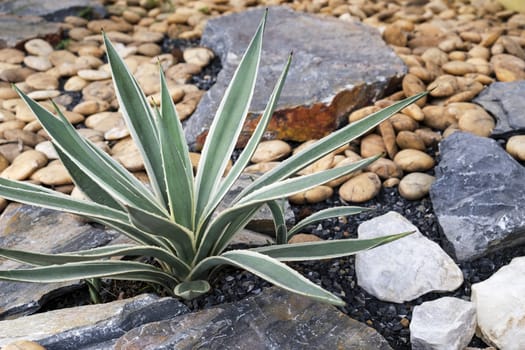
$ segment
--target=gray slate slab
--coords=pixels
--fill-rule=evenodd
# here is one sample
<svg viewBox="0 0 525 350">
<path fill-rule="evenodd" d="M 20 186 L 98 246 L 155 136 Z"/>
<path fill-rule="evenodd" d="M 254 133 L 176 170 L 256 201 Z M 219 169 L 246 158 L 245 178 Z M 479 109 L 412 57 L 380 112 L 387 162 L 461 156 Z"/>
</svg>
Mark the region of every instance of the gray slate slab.
<svg viewBox="0 0 525 350">
<path fill-rule="evenodd" d="M 507 247 L 525 243 L 525 211 L 523 206 L 525 195 L 525 168 L 516 161 L 492 139 L 480 137 L 467 133 L 457 132 L 442 141 L 439 146 L 441 160 L 435 170 L 437 178 L 430 190 L 431 200 L 440 226 L 449 243 L 448 249 L 460 261 L 470 260 L 490 252 Z"/>
<path fill-rule="evenodd" d="M 14 47 L 32 38 L 39 37 L 45 38 L 51 36 L 58 36 L 61 32 L 60 25 L 57 23 L 53 23 L 47 22 L 40 17 L 30 16 L 26 16 L 22 17 L 13 15 L 4 15 L 0 14 L 0 48 L 10 47 Z"/>
<path fill-rule="evenodd" d="M 49 0 L 2 0 L 0 3 L 0 14 L 7 14 L 21 16 L 48 16 L 63 12 L 69 11 L 73 16 L 78 11 L 89 8 L 97 12 L 103 13 L 104 11 L 101 1 L 95 0 L 69 0 L 65 1 Z"/>
<path fill-rule="evenodd" d="M 320 303 L 304 297 L 289 293 L 277 288 L 268 288 L 259 296 L 190 314 L 175 317 L 170 320 L 152 323 L 133 329 L 118 340 L 114 350 L 123 350 L 140 349 L 144 350 L 161 349 L 173 349 L 184 350 L 195 349 L 220 350 L 248 349 L 252 350 L 273 349 L 285 350 L 306 349 L 333 349 L 386 350 L 391 348 L 383 337 L 373 329 L 350 318 L 338 311 L 335 307 Z"/>
<path fill-rule="evenodd" d="M 36 341 L 48 350 L 94 350 L 111 349 L 116 339 L 123 335 L 128 331 L 134 328 L 150 322 L 154 322 L 167 319 L 189 312 L 187 307 L 174 298 L 162 298 L 152 295 L 144 294 L 136 297 L 104 304 L 90 305 L 57 310 L 24 317 L 14 320 L 0 321 L 0 346 L 22 339 Z"/>
<path fill-rule="evenodd" d="M 59 253 L 92 248 L 104 245 L 119 238 L 120 234 L 115 231 L 94 227 L 81 221 L 73 215 L 42 208 L 19 204 L 11 202 L 0 217 L 0 247 L 46 253 Z M 49 297 L 66 292 L 77 287 L 79 283 L 54 283 L 50 284 L 7 282 L 0 282 L 1 297 L 0 302 L 0 320 L 35 313 Z M 0 259 L 0 270 L 20 268 L 21 264 L 13 261 Z"/>
<path fill-rule="evenodd" d="M 263 110 L 286 61 L 288 53 L 293 50 L 293 61 L 272 122 L 266 136 L 303 141 L 310 137 L 331 131 L 344 122 L 349 111 L 360 107 L 382 96 L 386 90 L 397 85 L 406 72 L 406 66 L 382 40 L 378 30 L 358 22 L 350 22 L 293 11 L 285 7 L 270 7 L 263 45 L 263 53 L 255 92 L 248 119 L 253 121 Z M 217 78 L 217 82 L 203 97 L 194 113 L 185 124 L 185 131 L 189 144 L 198 148 L 211 122 L 226 88 L 263 15 L 263 9 L 259 8 L 208 20 L 200 44 L 212 49 L 220 58 L 223 67 Z"/>
<path fill-rule="evenodd" d="M 525 81 L 520 80 L 512 82 L 495 82 L 490 85 L 475 98 L 473 102 L 478 103 L 491 113 L 497 120 L 496 126 L 492 133 L 493 136 L 509 136 L 513 134 L 521 133 L 525 132 L 525 99 L 522 97 L 525 96 Z"/>
</svg>

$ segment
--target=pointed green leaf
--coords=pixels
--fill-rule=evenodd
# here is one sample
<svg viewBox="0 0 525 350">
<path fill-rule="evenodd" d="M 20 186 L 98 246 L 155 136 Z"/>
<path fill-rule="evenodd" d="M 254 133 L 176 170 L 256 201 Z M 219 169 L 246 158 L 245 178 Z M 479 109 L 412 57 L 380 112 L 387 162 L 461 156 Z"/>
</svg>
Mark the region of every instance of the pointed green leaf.
<svg viewBox="0 0 525 350">
<path fill-rule="evenodd" d="M 92 149 L 88 142 L 79 135 L 74 128 L 65 118 L 60 112 L 56 117 L 27 96 L 20 90 L 15 87 L 18 93 L 35 115 L 51 138 L 54 144 L 73 161 L 75 161 L 77 166 L 94 180 L 98 182 L 110 195 L 126 204 L 140 206 L 159 213 L 163 213 L 163 210 L 151 195 L 151 193 L 136 179 L 132 180 L 132 175 L 128 173 L 125 175 L 123 171 L 114 171 L 118 166 L 109 156 L 103 157 Z M 109 166 L 108 162 L 115 163 Z"/>
<path fill-rule="evenodd" d="M 211 288 L 210 284 L 205 280 L 198 280 L 194 281 L 183 282 L 177 285 L 174 290 L 175 295 L 179 296 L 186 300 L 190 300 L 194 298 L 204 294 L 208 292 Z"/>
<path fill-rule="evenodd" d="M 201 222 L 209 217 L 240 175 L 250 161 L 270 121 L 281 93 L 291 62 L 291 54 L 276 84 L 265 109 L 258 124 L 248 142 L 227 175 L 220 184 L 216 195 L 209 203 L 206 207 Z"/>
<path fill-rule="evenodd" d="M 155 283 L 163 286 L 170 290 L 172 290 L 178 281 L 172 276 L 150 265 L 138 262 L 126 261 L 97 261 L 70 263 L 62 265 L 56 265 L 26 269 L 21 269 L 4 271 L 0 271 L 0 280 L 5 280 L 21 282 L 51 283 L 58 282 L 74 281 L 82 279 L 95 278 L 107 278 L 129 280 L 136 280 Z"/>
<path fill-rule="evenodd" d="M 380 157 L 380 155 L 367 158 L 344 166 L 333 168 L 316 173 L 284 180 L 265 186 L 247 195 L 238 201 L 237 205 L 243 205 L 254 202 L 264 202 L 290 196 L 310 189 L 327 182 L 345 175 L 354 171 L 362 169 L 372 163 Z"/>
<path fill-rule="evenodd" d="M 135 141 L 144 161 L 145 168 L 150 178 L 153 189 L 159 199 L 167 206 L 167 192 L 165 186 L 164 175 L 160 150 L 159 137 L 156 130 L 153 112 L 147 100 L 134 77 L 130 73 L 125 64 L 105 34 L 103 36 L 109 64 L 112 72 L 113 80 L 118 101 L 124 118 L 132 136 Z"/>
<path fill-rule="evenodd" d="M 93 249 L 78 251 L 72 253 L 52 254 L 34 253 L 12 249 L 0 248 L 0 256 L 8 259 L 17 261 L 26 264 L 42 266 L 57 265 L 76 262 L 99 260 L 105 258 L 120 256 L 148 256 L 153 257 L 170 265 L 177 273 L 180 278 L 186 277 L 190 270 L 189 266 L 175 256 L 160 248 L 149 246 L 119 245 L 113 245 Z"/>
<path fill-rule="evenodd" d="M 277 245 L 254 248 L 250 250 L 258 252 L 267 255 L 280 261 L 304 261 L 337 258 L 355 254 L 393 241 L 405 237 L 414 231 L 386 236 L 370 239 L 346 239 L 311 242 Z"/>
<path fill-rule="evenodd" d="M 342 206 L 340 207 L 335 207 L 326 209 L 316 212 L 302 220 L 293 227 L 289 231 L 288 235 L 291 236 L 297 233 L 305 227 L 313 223 L 327 219 L 335 217 L 349 216 L 361 213 L 361 212 L 371 210 L 371 209 L 363 207 L 351 206 Z"/>
<path fill-rule="evenodd" d="M 179 257 L 186 262 L 191 261 L 194 255 L 193 240 L 193 233 L 184 227 L 154 214 L 146 212 L 140 209 L 131 207 L 125 207 L 128 211 L 131 222 L 138 228 L 148 233 L 166 238 L 172 243 L 176 250 Z"/>
<path fill-rule="evenodd" d="M 262 48 L 262 39 L 266 18 L 265 14 L 251 42 L 233 76 L 210 127 L 202 153 L 197 172 L 196 179 L 196 219 L 199 223 L 206 206 L 216 194 L 222 176 L 224 172 L 243 126 L 253 94 Z"/>
<path fill-rule="evenodd" d="M 172 99 L 168 90 L 164 75 L 160 70 L 161 82 L 161 113 L 157 119 L 158 123 L 157 127 L 159 135 L 163 174 L 172 219 L 183 226 L 189 229 L 193 229 L 194 201 L 194 194 L 193 171 L 191 162 L 189 156 L 189 152 L 184 133 Z"/>
<path fill-rule="evenodd" d="M 205 274 L 213 267 L 224 264 L 231 265 L 244 269 L 275 285 L 294 293 L 302 295 L 324 302 L 340 306 L 346 305 L 340 298 L 325 290 L 304 277 L 297 272 L 286 265 L 268 256 L 251 251 L 245 250 L 233 250 L 224 253 L 220 256 L 209 257 L 201 262 L 193 271 L 190 277 L 195 278 Z"/>
<path fill-rule="evenodd" d="M 73 180 L 74 183 L 88 198 L 96 203 L 118 210 L 124 211 L 124 208 L 120 204 L 95 181 L 91 179 L 89 175 L 82 171 L 71 158 L 57 147 L 54 147 L 61 161 L 68 171 Z"/>
<path fill-rule="evenodd" d="M 273 218 L 275 227 L 276 239 L 277 244 L 285 244 L 288 242 L 288 238 L 289 234 L 287 229 L 286 222 L 283 205 L 283 200 L 280 204 L 278 201 L 269 201 L 267 204 L 271 211 Z"/>
</svg>

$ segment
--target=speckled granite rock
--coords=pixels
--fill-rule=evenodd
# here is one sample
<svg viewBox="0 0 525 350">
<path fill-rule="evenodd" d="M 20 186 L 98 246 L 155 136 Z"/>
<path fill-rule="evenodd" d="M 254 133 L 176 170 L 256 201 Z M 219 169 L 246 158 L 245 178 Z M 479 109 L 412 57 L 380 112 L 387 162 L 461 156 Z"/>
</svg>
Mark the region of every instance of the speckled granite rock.
<svg viewBox="0 0 525 350">
<path fill-rule="evenodd" d="M 268 128 L 267 137 L 303 141 L 324 136 L 343 122 L 347 113 L 376 99 L 395 86 L 406 72 L 406 66 L 383 41 L 376 30 L 358 22 L 348 22 L 293 11 L 284 7 L 270 7 L 258 80 L 248 119 L 238 145 L 245 143 L 257 122 L 257 117 L 264 109 L 275 83 L 285 64 L 288 52 L 294 51 L 293 62 L 273 119 Z M 209 20 L 201 41 L 202 45 L 210 48 L 220 57 L 223 67 L 214 86 L 205 94 L 195 112 L 185 125 L 185 130 L 189 143 L 197 149 L 201 147 L 209 126 L 225 90 L 263 14 L 263 8 Z"/>
<path fill-rule="evenodd" d="M 183 315 L 170 320 L 152 323 L 132 330 L 119 339 L 115 345 L 115 350 L 123 350 L 140 349 L 144 350 L 165 348 L 182 350 L 189 349 L 249 349 L 253 350 L 266 349 L 335 349 L 386 350 L 391 348 L 381 335 L 371 328 L 345 316 L 334 307 L 275 288 L 269 288 L 257 297 L 251 298 L 190 314 Z"/>
</svg>

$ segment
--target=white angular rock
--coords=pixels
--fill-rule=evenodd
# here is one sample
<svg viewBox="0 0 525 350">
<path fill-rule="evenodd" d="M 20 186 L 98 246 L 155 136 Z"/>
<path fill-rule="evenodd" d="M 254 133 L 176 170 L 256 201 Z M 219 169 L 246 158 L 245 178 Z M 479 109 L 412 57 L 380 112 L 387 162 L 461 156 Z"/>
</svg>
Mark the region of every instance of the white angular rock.
<svg viewBox="0 0 525 350">
<path fill-rule="evenodd" d="M 473 303 L 458 298 L 450 297 L 445 297 L 423 303 L 414 308 L 410 325 L 410 337 L 413 350 L 463 350 L 469 343 L 475 333 L 476 325 L 476 311 Z"/>
<path fill-rule="evenodd" d="M 483 340 L 501 350 L 520 350 L 525 349 L 525 257 L 519 257 L 513 259 L 510 264 L 503 267 L 486 280 L 472 285 L 472 293 L 471 298 L 477 309 L 477 321 Z"/>
<path fill-rule="evenodd" d="M 368 292 L 381 300 L 399 303 L 412 300 L 429 292 L 452 291 L 458 288 L 463 282 L 463 276 L 461 271 L 451 258 L 442 250 L 440 246 L 422 235 L 416 226 L 401 215 L 395 212 L 390 212 L 386 214 L 365 222 L 358 227 L 358 238 L 371 238 L 411 231 L 415 231 L 413 234 L 393 242 L 356 255 L 355 261 L 358 284 Z"/>
</svg>

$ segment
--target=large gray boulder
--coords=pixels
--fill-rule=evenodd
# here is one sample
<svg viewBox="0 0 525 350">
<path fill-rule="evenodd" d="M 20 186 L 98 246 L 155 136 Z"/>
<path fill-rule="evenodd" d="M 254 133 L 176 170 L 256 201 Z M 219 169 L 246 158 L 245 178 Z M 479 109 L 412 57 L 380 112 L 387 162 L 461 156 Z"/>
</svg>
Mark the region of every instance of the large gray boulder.
<svg viewBox="0 0 525 350">
<path fill-rule="evenodd" d="M 303 13 L 296 12 L 285 7 L 270 7 L 263 46 L 262 60 L 254 97 L 239 145 L 245 143 L 256 124 L 257 118 L 265 108 L 267 100 L 284 66 L 289 52 L 293 51 L 293 61 L 276 111 L 268 129 L 267 137 L 303 141 L 324 136 L 346 121 L 346 116 L 350 111 L 370 103 L 398 85 L 406 70 L 406 66 L 382 40 L 378 30 L 358 22 L 350 22 Z M 202 45 L 211 48 L 220 58 L 223 68 L 219 74 L 215 85 L 205 94 L 193 115 L 184 125 L 188 142 L 195 148 L 200 148 L 227 86 L 263 15 L 264 9 L 258 8 L 209 20 L 202 37 Z"/>
<path fill-rule="evenodd" d="M 434 210 L 443 233 L 449 242 L 448 249 L 460 261 L 470 260 L 490 252 L 507 247 L 525 243 L 525 211 L 523 205 L 525 194 L 525 168 L 515 160 L 494 140 L 473 135 L 469 133 L 456 132 L 441 142 L 439 147 L 441 156 L 441 160 L 435 170 L 437 179 L 431 187 L 430 194 Z"/>
<path fill-rule="evenodd" d="M 176 349 L 180 350 L 199 349 L 246 349 L 255 350 L 278 349 L 321 349 L 390 350 L 391 348 L 383 337 L 373 329 L 346 316 L 332 306 L 276 288 L 268 288 L 259 296 L 181 316 L 175 317 L 170 320 L 152 323 L 136 328 L 122 336 L 115 344 L 114 350 L 135 349 L 149 350 L 158 349 Z"/>
<path fill-rule="evenodd" d="M 525 99 L 522 97 L 525 96 L 525 81 L 521 80 L 512 82 L 497 82 L 493 83 L 478 95 L 474 101 L 482 106 L 492 114 L 496 118 L 497 122 L 496 126 L 492 133 L 493 136 L 506 136 L 514 133 L 525 132 L 525 115 L 523 112 L 525 109 Z"/>
</svg>

